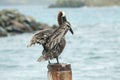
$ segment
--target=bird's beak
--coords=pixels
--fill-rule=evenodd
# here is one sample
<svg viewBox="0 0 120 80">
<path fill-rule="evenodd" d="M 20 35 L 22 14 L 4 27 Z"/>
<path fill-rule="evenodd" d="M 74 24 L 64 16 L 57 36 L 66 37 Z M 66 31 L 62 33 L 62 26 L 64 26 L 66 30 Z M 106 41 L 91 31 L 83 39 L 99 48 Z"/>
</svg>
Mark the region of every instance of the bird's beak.
<svg viewBox="0 0 120 80">
<path fill-rule="evenodd" d="M 67 20 L 66 16 L 62 16 L 62 23 L 67 22 Z M 69 24 L 70 31 L 73 35 L 74 33 L 70 25 Z"/>
<path fill-rule="evenodd" d="M 74 33 L 72 29 L 70 25 L 69 28 L 70 26 L 70 31 L 73 35 Z"/>
</svg>

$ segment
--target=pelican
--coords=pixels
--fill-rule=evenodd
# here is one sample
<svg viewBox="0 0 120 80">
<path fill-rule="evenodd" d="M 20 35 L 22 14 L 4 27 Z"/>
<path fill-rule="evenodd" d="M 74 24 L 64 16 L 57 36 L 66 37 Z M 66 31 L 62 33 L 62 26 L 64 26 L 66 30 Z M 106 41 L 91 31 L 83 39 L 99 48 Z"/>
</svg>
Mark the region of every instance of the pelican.
<svg viewBox="0 0 120 80">
<path fill-rule="evenodd" d="M 58 20 L 59 27 L 55 28 L 57 29 L 53 29 L 51 28 L 42 30 L 36 33 L 32 38 L 29 45 L 28 46 L 28 47 L 32 46 L 32 45 L 37 43 L 42 45 L 43 47 L 42 57 L 41 55 L 38 59 L 38 62 L 44 61 L 48 60 L 48 61 L 50 65 L 50 60 L 56 58 L 58 64 L 59 62 L 58 57 L 62 52 L 65 47 L 66 43 L 65 39 L 65 35 L 69 29 L 73 35 L 73 30 L 71 29 L 70 24 L 67 20 L 66 17 L 65 12 L 61 11 L 58 13 L 57 21 Z"/>
</svg>

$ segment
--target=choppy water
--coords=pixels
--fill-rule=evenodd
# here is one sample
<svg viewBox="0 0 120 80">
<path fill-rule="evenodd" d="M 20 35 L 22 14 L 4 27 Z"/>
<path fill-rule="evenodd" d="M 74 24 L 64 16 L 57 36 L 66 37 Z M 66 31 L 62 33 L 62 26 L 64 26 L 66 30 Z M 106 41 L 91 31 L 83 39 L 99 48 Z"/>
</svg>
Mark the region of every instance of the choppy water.
<svg viewBox="0 0 120 80">
<path fill-rule="evenodd" d="M 68 18 L 72 25 L 75 34 L 73 35 L 72 36 L 69 32 L 66 36 L 67 43 L 66 47 L 64 51 L 60 57 L 60 62 L 64 62 L 72 64 L 73 80 L 120 80 L 120 28 L 120 7 L 114 7 L 94 8 L 86 8 L 88 7 L 80 8 L 63 8 L 59 9 L 57 8 L 53 9 L 49 9 L 45 7 L 35 6 L 27 6 L 29 7 L 21 6 L 11 6 L 13 7 L 8 6 L 4 7 L 2 6 L 0 9 L 7 8 L 14 9 L 14 8 L 18 9 L 25 14 L 33 16 L 39 21 L 47 23 L 51 25 L 57 23 L 56 18 L 57 12 L 60 10 L 64 10 L 66 13 Z M 4 38 L 0 38 L 0 80 L 47 80 L 47 62 L 38 63 L 36 60 L 41 54 L 42 48 L 41 46 L 37 45 L 30 48 L 25 48 L 28 43 L 33 34 L 33 33 L 28 34 L 28 33 L 20 35 L 6 37 Z"/>
</svg>

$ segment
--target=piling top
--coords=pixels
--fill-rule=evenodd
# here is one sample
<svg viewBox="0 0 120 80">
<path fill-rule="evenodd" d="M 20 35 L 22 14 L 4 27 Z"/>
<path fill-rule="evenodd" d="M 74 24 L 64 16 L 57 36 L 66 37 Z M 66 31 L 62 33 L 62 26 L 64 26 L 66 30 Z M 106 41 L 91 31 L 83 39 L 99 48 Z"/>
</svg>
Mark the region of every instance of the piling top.
<svg viewBox="0 0 120 80">
<path fill-rule="evenodd" d="M 48 66 L 48 70 L 51 71 L 66 71 L 71 70 L 71 65 L 69 64 L 64 63 L 60 63 L 60 64 L 55 63 L 53 64 L 49 64 Z"/>
</svg>

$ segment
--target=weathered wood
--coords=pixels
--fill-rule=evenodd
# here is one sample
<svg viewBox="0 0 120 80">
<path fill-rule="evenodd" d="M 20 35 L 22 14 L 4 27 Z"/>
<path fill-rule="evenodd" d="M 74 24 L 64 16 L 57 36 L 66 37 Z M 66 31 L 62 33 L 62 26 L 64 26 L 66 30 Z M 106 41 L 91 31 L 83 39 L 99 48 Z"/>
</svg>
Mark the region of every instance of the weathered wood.
<svg viewBox="0 0 120 80">
<path fill-rule="evenodd" d="M 48 67 L 48 80 L 72 80 L 72 76 L 71 65 L 69 64 L 65 64 L 61 63 L 63 64 L 49 64 Z"/>
</svg>

